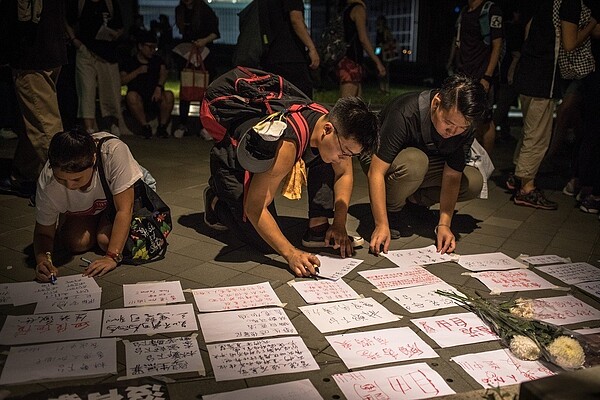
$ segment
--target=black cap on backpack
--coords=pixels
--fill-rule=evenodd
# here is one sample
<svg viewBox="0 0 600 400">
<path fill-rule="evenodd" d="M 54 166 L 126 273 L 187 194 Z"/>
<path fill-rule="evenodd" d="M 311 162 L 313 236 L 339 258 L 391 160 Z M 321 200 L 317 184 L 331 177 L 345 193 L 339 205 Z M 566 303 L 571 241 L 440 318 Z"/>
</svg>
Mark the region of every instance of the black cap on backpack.
<svg viewBox="0 0 600 400">
<path fill-rule="evenodd" d="M 275 154 L 280 141 L 268 141 L 263 139 L 259 134 L 254 131 L 253 126 L 261 120 L 261 118 L 254 118 L 241 124 L 236 130 L 241 133 L 236 152 L 239 164 L 246 170 L 253 173 L 259 173 L 264 172 L 271 168 L 275 160 Z"/>
</svg>

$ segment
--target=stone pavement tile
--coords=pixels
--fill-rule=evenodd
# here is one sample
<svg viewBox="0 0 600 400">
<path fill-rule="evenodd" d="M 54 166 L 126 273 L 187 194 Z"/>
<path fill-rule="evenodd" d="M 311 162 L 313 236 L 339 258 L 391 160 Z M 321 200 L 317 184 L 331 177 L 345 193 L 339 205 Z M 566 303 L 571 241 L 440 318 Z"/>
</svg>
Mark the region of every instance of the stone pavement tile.
<svg viewBox="0 0 600 400">
<path fill-rule="evenodd" d="M 594 265 L 600 265 L 600 257 L 597 256 L 595 257 L 591 255 L 588 252 L 576 251 L 562 247 L 547 246 L 543 254 L 555 254 L 564 257 L 568 257 L 574 262 L 587 262 Z"/>
<path fill-rule="evenodd" d="M 196 265 L 187 269 L 184 271 L 177 274 L 177 277 L 186 279 L 190 281 L 198 283 L 208 287 L 223 286 L 231 286 L 223 283 L 232 278 L 239 276 L 242 272 L 222 266 L 211 262 L 205 262 L 199 261 Z"/>
<path fill-rule="evenodd" d="M 471 278 L 462 274 L 469 271 L 463 268 L 455 262 L 445 262 L 447 263 L 442 263 L 425 266 L 428 271 L 439 277 L 446 282 L 451 285 L 458 288 L 466 283 L 467 280 Z"/>
<path fill-rule="evenodd" d="M 475 243 L 465 242 L 467 241 L 462 241 L 457 243 L 456 253 L 461 255 L 474 254 L 485 253 L 496 252 L 499 246 L 494 246 Z M 501 243 L 505 241 L 501 238 L 497 238 L 498 242 Z"/>
<path fill-rule="evenodd" d="M 548 246 L 546 244 L 538 243 L 527 242 L 522 239 L 507 239 L 500 248 L 499 251 L 506 253 L 504 254 L 513 253 L 511 254 L 519 253 L 516 255 L 524 254 L 539 255 L 544 253 L 544 249 Z"/>
<path fill-rule="evenodd" d="M 3 282 L 15 281 L 19 282 L 33 280 L 35 273 L 33 265 L 30 268 L 27 263 L 29 257 L 19 251 L 0 246 L 0 281 Z"/>
<path fill-rule="evenodd" d="M 568 220 L 572 212 L 566 212 L 560 209 L 555 211 L 549 210 L 537 210 L 528 218 L 523 221 L 524 226 L 534 225 L 538 225 L 542 226 L 546 225 L 555 226 L 560 226 Z"/>
<path fill-rule="evenodd" d="M 264 281 L 275 282 L 280 282 L 285 283 L 290 280 L 294 279 L 295 276 L 288 267 L 287 263 L 280 263 L 275 261 L 271 264 L 259 264 L 249 269 L 246 273 L 261 279 Z"/>
<path fill-rule="evenodd" d="M 477 231 L 467 235 L 461 236 L 457 242 L 457 253 L 462 247 L 463 242 L 487 246 L 493 247 L 497 247 L 502 245 L 506 239 L 502 237 L 494 236 L 480 233 Z"/>
<path fill-rule="evenodd" d="M 492 208 L 482 206 L 478 203 L 470 202 L 460 209 L 459 214 L 469 215 L 478 220 L 482 221 L 486 219 L 496 212 L 496 210 Z"/>
<path fill-rule="evenodd" d="M 552 247 L 564 249 L 563 252 L 579 252 L 583 253 L 590 254 L 593 247 L 593 242 L 588 242 L 577 239 L 573 239 L 566 235 L 559 235 L 557 234 L 549 245 L 549 247 Z"/>
<path fill-rule="evenodd" d="M 496 236 L 502 238 L 507 238 L 511 236 L 515 232 L 516 228 L 512 228 L 503 226 L 500 226 L 495 223 L 497 221 L 491 221 L 485 220 L 484 222 L 480 223 L 476 232 L 492 236 Z"/>
<path fill-rule="evenodd" d="M 522 241 L 526 243 L 536 244 L 545 246 L 549 244 L 554 237 L 554 233 L 549 233 L 532 229 L 531 230 L 529 226 L 525 226 L 520 229 L 516 230 L 509 240 L 517 240 Z"/>
<path fill-rule="evenodd" d="M 33 234 L 29 229 L 23 228 L 18 229 L 12 229 L 8 232 L 0 235 L 0 246 L 2 246 L 16 251 L 23 252 L 27 247 L 31 247 L 32 243 Z"/>
<path fill-rule="evenodd" d="M 240 380 L 216 382 L 213 375 L 209 375 L 209 376 L 197 378 L 193 380 L 172 383 L 168 384 L 169 399 L 176 400 L 200 399 L 204 395 L 233 391 L 246 388 L 247 385 L 245 380 Z M 210 367 L 210 363 L 205 363 L 205 367 L 208 371 Z"/>
<path fill-rule="evenodd" d="M 216 243 L 210 243 L 204 242 L 200 245 L 196 244 L 191 244 L 173 252 L 178 254 L 183 255 L 194 258 L 198 260 L 207 261 L 214 260 L 218 255 L 222 254 L 223 246 Z"/>
<path fill-rule="evenodd" d="M 521 226 L 522 222 L 521 220 L 503 217 L 496 216 L 492 216 L 486 219 L 485 224 L 494 225 L 494 226 L 506 228 L 515 230 Z M 505 216 L 507 214 L 502 214 Z"/>
<path fill-rule="evenodd" d="M 505 218 L 509 218 L 513 220 L 523 221 L 530 217 L 535 211 L 535 209 L 530 207 L 517 207 L 512 203 L 507 203 L 495 211 L 490 217 Z"/>
<path fill-rule="evenodd" d="M 248 245 L 244 245 L 238 249 L 222 253 L 215 257 L 214 262 L 219 265 L 242 272 L 250 271 L 251 269 L 260 264 L 265 264 L 270 265 L 274 263 L 280 264 L 281 262 L 287 264 L 282 257 L 272 254 L 266 255 L 254 250 L 250 249 Z"/>
<path fill-rule="evenodd" d="M 600 224 L 597 226 L 586 226 L 582 223 L 579 228 L 575 227 L 563 227 L 559 228 L 554 238 L 559 240 L 562 238 L 577 240 L 587 243 L 595 243 L 599 240 L 600 236 Z M 594 228 L 598 228 L 595 232 Z"/>
<path fill-rule="evenodd" d="M 126 265 L 122 265 L 99 279 L 100 280 L 105 280 L 114 284 L 120 285 L 127 284 L 133 284 L 142 281 L 160 281 L 169 279 L 172 275 L 172 274 L 147 267 L 143 265 L 136 266 Z"/>
<path fill-rule="evenodd" d="M 299 335 L 303 340 L 308 348 L 317 352 L 321 352 L 329 346 L 329 344 L 325 338 L 325 334 L 321 333 L 301 312 L 296 317 L 290 318 Z M 332 333 L 328 333 L 326 335 L 343 333 L 344 331 Z"/>
</svg>

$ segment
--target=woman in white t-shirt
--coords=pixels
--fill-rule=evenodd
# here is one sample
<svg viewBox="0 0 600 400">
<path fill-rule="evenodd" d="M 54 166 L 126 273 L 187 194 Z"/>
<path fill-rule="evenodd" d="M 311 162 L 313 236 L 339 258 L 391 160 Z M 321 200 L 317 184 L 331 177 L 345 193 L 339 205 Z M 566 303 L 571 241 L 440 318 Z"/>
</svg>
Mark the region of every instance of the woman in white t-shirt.
<svg viewBox="0 0 600 400">
<path fill-rule="evenodd" d="M 126 241 L 132 216 L 134 196 L 134 183 L 142 177 L 142 171 L 126 144 L 117 139 L 107 140 L 102 146 L 101 153 L 105 174 L 113 199 L 116 212 L 114 221 L 110 220 L 107 212 L 108 204 L 97 169 L 96 154 L 97 143 L 101 138 L 112 135 L 102 132 L 91 134 L 79 131 L 57 133 L 50 143 L 47 162 L 38 179 L 36 198 L 36 222 L 33 242 L 36 261 L 36 279 L 42 282 L 48 282 L 58 275 L 58 271 L 51 261 L 51 254 L 57 239 L 66 250 L 75 253 L 80 253 L 88 251 L 97 245 L 105 254 L 102 258 L 96 259 L 86 269 L 83 275 L 94 276 L 101 276 L 117 267 L 122 259 L 122 251 Z"/>
</svg>

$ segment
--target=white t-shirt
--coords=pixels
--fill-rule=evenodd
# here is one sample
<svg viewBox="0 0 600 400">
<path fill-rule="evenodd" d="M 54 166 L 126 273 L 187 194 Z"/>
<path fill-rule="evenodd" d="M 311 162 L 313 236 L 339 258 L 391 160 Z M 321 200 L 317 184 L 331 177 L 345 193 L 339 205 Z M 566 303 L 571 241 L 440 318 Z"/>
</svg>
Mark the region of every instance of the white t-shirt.
<svg viewBox="0 0 600 400">
<path fill-rule="evenodd" d="M 77 190 L 70 190 L 55 180 L 52 170 L 47 162 L 40 174 L 37 185 L 36 200 L 36 222 L 42 225 L 53 225 L 57 222 L 59 214 L 76 215 L 81 216 L 98 214 L 108 207 L 108 203 L 100 179 L 97 168 L 94 169 L 90 186 L 85 191 Z M 132 155 L 127 145 L 119 139 L 111 139 L 104 143 L 101 151 L 103 164 L 108 185 L 113 195 L 119 194 L 129 188 L 143 176 L 139 165 Z M 92 135 L 96 141 L 111 134 L 102 131 Z"/>
</svg>

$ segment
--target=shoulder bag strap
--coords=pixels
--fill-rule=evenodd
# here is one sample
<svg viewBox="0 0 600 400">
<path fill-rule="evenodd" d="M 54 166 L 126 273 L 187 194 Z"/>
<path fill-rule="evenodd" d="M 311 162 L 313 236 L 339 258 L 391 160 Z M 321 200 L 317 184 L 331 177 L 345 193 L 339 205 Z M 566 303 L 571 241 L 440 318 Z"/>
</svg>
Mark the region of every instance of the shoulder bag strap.
<svg viewBox="0 0 600 400">
<path fill-rule="evenodd" d="M 101 153 L 102 146 L 107 140 L 118 139 L 115 137 L 110 136 L 102 138 L 98 141 L 96 149 L 96 166 L 98 170 L 100 181 L 102 185 L 106 198 L 109 210 L 109 214 L 112 220 L 114 218 L 115 210 L 114 202 L 112 192 L 111 193 L 106 177 L 102 157 L 102 151 Z"/>
</svg>

